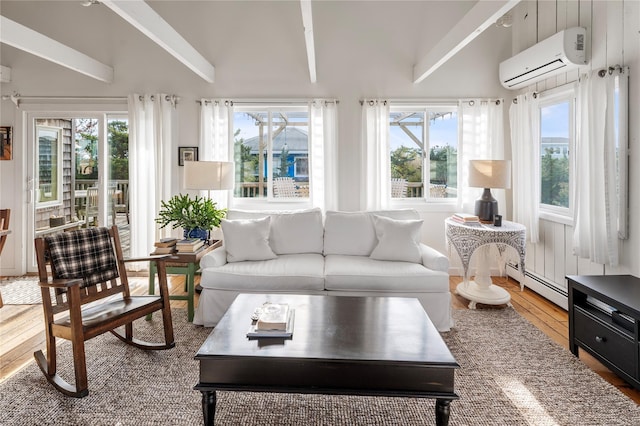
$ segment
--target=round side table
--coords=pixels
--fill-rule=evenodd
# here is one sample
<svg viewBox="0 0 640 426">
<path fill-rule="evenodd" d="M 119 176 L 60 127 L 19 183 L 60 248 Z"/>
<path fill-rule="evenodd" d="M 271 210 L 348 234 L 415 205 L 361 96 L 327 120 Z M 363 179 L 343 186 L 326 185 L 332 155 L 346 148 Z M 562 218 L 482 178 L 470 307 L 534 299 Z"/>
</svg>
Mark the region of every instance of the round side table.
<svg viewBox="0 0 640 426">
<path fill-rule="evenodd" d="M 446 236 L 449 246 L 455 248 L 461 260 L 464 272 L 463 281 L 456 288 L 456 293 L 470 301 L 469 308 L 474 310 L 477 303 L 495 305 L 506 304 L 510 306 L 510 294 L 503 288 L 493 284 L 490 274 L 490 245 L 495 243 L 501 256 L 505 251 L 507 246 L 513 247 L 519 255 L 520 260 L 519 269 L 524 272 L 525 263 L 526 229 L 523 225 L 508 221 L 503 221 L 502 226 L 498 227 L 491 224 L 476 223 L 470 224 L 461 223 L 449 218 L 445 220 Z M 469 280 L 469 268 L 472 255 L 477 251 L 480 257 L 477 263 L 476 273 L 473 280 Z M 524 284 L 524 279 L 521 279 L 521 290 Z"/>
</svg>

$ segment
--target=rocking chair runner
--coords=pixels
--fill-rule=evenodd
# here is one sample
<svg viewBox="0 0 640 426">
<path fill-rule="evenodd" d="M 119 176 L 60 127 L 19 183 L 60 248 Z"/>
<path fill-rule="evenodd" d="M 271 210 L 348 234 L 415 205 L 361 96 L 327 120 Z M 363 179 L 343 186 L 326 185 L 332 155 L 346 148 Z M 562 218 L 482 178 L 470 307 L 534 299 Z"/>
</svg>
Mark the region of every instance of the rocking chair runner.
<svg viewBox="0 0 640 426">
<path fill-rule="evenodd" d="M 42 351 L 35 352 L 34 357 L 48 381 L 61 392 L 71 397 L 83 397 L 88 395 L 88 387 L 85 354 L 85 341 L 109 331 L 128 344 L 142 349 L 153 350 L 167 349 L 175 347 L 166 274 L 165 256 L 157 256 L 124 260 L 117 227 L 108 228 L 91 228 L 57 234 L 35 240 L 35 244 L 44 312 L 47 353 L 46 358 Z M 131 296 L 125 268 L 125 262 L 155 260 L 157 267 L 160 285 L 160 296 Z M 148 343 L 133 338 L 133 321 L 156 311 L 162 311 L 165 343 Z M 57 374 L 56 367 L 56 337 L 72 341 L 75 376 L 75 386 L 70 384 Z M 51 268 L 52 281 L 48 278 L 47 263 Z M 51 300 L 50 290 L 54 289 L 55 301 Z M 124 332 L 115 329 L 124 325 Z M 97 302 L 86 306 L 90 302 Z"/>
</svg>

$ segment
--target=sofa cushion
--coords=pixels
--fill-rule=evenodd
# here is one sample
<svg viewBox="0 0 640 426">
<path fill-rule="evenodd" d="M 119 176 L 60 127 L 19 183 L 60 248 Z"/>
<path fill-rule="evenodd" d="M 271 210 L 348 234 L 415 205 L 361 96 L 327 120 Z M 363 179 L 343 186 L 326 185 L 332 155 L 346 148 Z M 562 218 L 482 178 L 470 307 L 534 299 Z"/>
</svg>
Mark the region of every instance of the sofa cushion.
<svg viewBox="0 0 640 426">
<path fill-rule="evenodd" d="M 324 242 L 324 255 L 336 255 L 369 256 L 375 246 L 377 241 L 371 215 L 365 212 L 347 212 L 327 211 L 325 219 Z"/>
<path fill-rule="evenodd" d="M 322 213 L 320 209 L 315 209 L 311 210 L 298 212 L 284 212 L 280 214 L 272 215 L 270 238 L 270 242 L 273 249 L 276 254 L 289 254 L 312 253 L 322 254 L 323 250 L 323 238 L 324 232 L 322 218 Z"/>
<path fill-rule="evenodd" d="M 421 263 L 420 232 L 423 220 L 395 220 L 387 217 L 374 215 L 373 220 L 378 243 L 371 253 L 370 258 L 378 260 L 399 261 Z"/>
<path fill-rule="evenodd" d="M 274 253 L 279 255 L 284 254 L 315 253 L 321 254 L 323 250 L 323 237 L 324 233 L 321 209 L 316 208 L 305 210 L 277 211 L 260 211 L 230 210 L 227 215 L 227 219 L 255 219 L 267 217 L 271 218 L 269 241 L 270 246 Z"/>
<path fill-rule="evenodd" d="M 277 257 L 269 245 L 270 217 L 266 217 L 261 219 L 245 220 L 230 220 L 224 219 L 221 221 L 224 243 L 226 249 L 228 262 L 255 261 L 272 259 Z"/>
<path fill-rule="evenodd" d="M 267 293 L 273 291 L 322 291 L 324 287 L 324 257 L 320 254 L 299 254 L 295 255 L 282 255 L 275 259 L 263 261 L 252 261 L 228 263 L 220 267 L 202 269 L 201 284 L 202 288 L 239 291 L 262 291 Z"/>
<path fill-rule="evenodd" d="M 430 270 L 417 263 L 375 260 L 368 257 L 337 255 L 327 255 L 325 259 L 325 290 L 342 291 L 376 291 L 389 293 L 420 292 L 428 293 L 433 292 L 449 292 L 449 276 L 446 272 Z"/>
<path fill-rule="evenodd" d="M 370 211 L 369 214 L 376 216 L 381 216 L 386 217 L 397 220 L 417 220 L 421 218 L 417 210 L 413 209 L 395 209 L 393 210 L 384 210 Z"/>
</svg>

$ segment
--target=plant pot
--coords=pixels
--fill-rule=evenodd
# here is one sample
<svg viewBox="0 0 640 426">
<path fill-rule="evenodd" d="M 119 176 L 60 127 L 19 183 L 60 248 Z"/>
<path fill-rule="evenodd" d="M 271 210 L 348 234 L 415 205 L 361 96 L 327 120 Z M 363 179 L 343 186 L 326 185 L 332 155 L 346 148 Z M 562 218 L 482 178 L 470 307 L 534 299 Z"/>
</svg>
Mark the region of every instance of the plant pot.
<svg viewBox="0 0 640 426">
<path fill-rule="evenodd" d="M 198 238 L 207 241 L 209 238 L 209 231 L 204 229 L 199 228 L 189 229 L 184 229 L 184 233 L 183 234 L 184 238 Z"/>
</svg>

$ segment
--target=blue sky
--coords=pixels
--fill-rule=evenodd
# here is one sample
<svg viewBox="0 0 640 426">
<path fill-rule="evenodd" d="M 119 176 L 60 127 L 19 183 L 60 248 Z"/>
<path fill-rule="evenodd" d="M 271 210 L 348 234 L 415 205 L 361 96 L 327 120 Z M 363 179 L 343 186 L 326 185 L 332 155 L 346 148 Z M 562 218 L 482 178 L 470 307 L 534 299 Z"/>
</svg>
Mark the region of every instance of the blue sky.
<svg viewBox="0 0 640 426">
<path fill-rule="evenodd" d="M 569 138 L 569 101 L 547 106 L 541 108 L 541 137 L 558 137 Z"/>
</svg>

